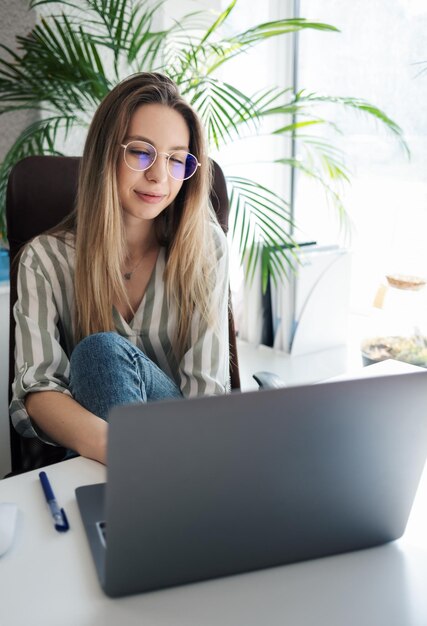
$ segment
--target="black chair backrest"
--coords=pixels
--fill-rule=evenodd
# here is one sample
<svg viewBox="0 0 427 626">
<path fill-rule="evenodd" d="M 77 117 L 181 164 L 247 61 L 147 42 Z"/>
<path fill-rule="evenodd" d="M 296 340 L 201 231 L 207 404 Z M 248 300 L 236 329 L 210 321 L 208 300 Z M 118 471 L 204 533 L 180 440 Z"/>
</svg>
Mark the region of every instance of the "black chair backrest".
<svg viewBox="0 0 427 626">
<path fill-rule="evenodd" d="M 8 183 L 6 207 L 7 233 L 10 249 L 10 332 L 9 355 L 9 397 L 14 376 L 15 325 L 12 309 L 17 297 L 17 265 L 16 260 L 23 245 L 34 237 L 59 223 L 74 207 L 80 161 L 80 157 L 34 156 L 24 159 L 15 165 L 10 174 Z M 64 448 L 50 446 L 37 439 L 27 439 L 19 436 L 11 425 L 11 442 L 12 472 L 17 473 L 30 470 L 62 460 L 64 455 Z M 228 231 L 228 219 L 229 205 L 224 175 L 217 163 L 213 162 L 214 170 L 214 178 L 211 193 L 211 201 L 224 232 Z M 233 318 L 230 305 L 229 322 L 231 388 L 236 389 L 240 388 L 235 331 Z"/>
</svg>

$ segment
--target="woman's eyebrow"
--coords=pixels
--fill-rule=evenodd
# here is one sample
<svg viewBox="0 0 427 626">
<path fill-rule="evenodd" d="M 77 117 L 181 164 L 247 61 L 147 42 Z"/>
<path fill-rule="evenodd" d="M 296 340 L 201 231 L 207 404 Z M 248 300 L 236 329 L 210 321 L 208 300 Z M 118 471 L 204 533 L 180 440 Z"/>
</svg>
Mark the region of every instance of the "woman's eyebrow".
<svg viewBox="0 0 427 626">
<path fill-rule="evenodd" d="M 138 135 L 127 135 L 125 138 L 125 142 L 133 141 L 135 140 L 140 141 L 144 141 L 153 145 L 156 147 L 153 141 L 146 137 Z M 172 151 L 177 150 L 183 150 L 188 151 L 190 147 L 186 146 L 173 146 L 168 149 Z"/>
</svg>

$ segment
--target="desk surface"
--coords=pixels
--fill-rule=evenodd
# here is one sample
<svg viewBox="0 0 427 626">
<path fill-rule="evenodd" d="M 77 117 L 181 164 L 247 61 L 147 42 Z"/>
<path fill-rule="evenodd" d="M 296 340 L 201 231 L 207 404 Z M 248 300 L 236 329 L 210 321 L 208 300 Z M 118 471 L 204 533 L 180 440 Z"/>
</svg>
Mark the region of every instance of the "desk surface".
<svg viewBox="0 0 427 626">
<path fill-rule="evenodd" d="M 105 481 L 106 469 L 97 463 L 83 458 L 77 458 L 49 467 L 47 471 L 59 502 L 67 511 L 71 528 L 65 535 L 54 530 L 39 484 L 37 471 L 0 481 L 0 502 L 13 501 L 19 505 L 19 521 L 14 545 L 0 560 L 0 624 L 15 626 L 30 624 L 48 626 L 130 626 L 134 625 L 155 626 L 258 626 L 262 625 L 321 626 L 425 626 L 427 622 L 427 469 L 424 474 L 404 537 L 397 542 L 376 548 L 157 592 L 113 600 L 106 597 L 99 586 L 75 499 L 74 488 L 79 485 Z"/>
</svg>

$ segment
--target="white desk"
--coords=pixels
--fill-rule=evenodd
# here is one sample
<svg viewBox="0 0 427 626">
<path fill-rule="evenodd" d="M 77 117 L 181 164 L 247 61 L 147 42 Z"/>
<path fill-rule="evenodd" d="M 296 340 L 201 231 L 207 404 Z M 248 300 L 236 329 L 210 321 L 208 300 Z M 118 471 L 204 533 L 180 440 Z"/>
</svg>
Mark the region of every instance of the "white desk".
<svg viewBox="0 0 427 626">
<path fill-rule="evenodd" d="M 287 386 L 298 384 L 306 384 L 328 379 L 355 370 L 361 370 L 362 361 L 360 350 L 355 350 L 351 345 L 335 347 L 329 349 L 298 356 L 292 356 L 281 351 L 262 345 L 256 345 L 237 339 L 237 346 L 242 391 L 256 390 L 258 386 L 252 375 L 258 371 L 268 371 L 278 375 Z"/>
<path fill-rule="evenodd" d="M 76 458 L 51 467 L 47 471 L 60 505 L 66 509 L 72 530 L 65 534 L 57 533 L 53 528 L 38 479 L 38 471 L 0 481 L 0 501 L 15 501 L 20 509 L 18 530 L 13 547 L 0 561 L 0 624 L 7 626 L 41 625 L 46 626 L 265 626 L 427 626 L 427 470 L 424 475 L 405 535 L 401 540 L 381 547 L 172 589 L 114 600 L 107 598 L 99 586 L 74 496 L 75 486 L 105 480 L 105 467 L 86 459 Z"/>
</svg>

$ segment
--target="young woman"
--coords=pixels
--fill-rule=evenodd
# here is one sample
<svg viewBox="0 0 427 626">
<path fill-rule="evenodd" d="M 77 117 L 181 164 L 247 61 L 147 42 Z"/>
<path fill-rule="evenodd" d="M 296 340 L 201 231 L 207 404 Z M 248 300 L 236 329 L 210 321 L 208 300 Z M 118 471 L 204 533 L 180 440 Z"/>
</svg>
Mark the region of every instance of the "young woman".
<svg viewBox="0 0 427 626">
<path fill-rule="evenodd" d="M 101 103 L 90 126 L 81 163 L 76 211 L 62 224 L 26 245 L 20 258 L 18 276 L 18 298 L 14 311 L 16 322 L 16 370 L 11 407 L 12 420 L 19 434 L 61 445 L 84 456 L 106 463 L 107 417 L 111 406 L 175 397 L 225 393 L 229 387 L 228 318 L 228 263 L 226 239 L 209 205 L 210 171 L 200 120 L 170 79 L 158 73 L 141 73 L 129 77 L 112 90 Z"/>
</svg>

